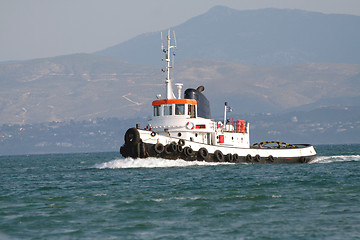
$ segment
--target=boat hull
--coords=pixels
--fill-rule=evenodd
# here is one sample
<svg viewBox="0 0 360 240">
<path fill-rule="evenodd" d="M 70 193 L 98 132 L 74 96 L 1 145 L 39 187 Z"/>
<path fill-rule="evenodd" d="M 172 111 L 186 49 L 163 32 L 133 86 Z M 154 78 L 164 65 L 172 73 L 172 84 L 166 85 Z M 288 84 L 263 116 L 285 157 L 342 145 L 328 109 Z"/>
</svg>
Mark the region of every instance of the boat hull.
<svg viewBox="0 0 360 240">
<path fill-rule="evenodd" d="M 253 148 L 240 148 L 225 146 L 202 144 L 178 138 L 172 138 L 160 135 L 150 131 L 131 128 L 125 133 L 125 144 L 120 148 L 120 152 L 123 157 L 142 158 L 155 157 L 167 159 L 182 159 L 188 161 L 224 162 L 237 163 L 262 164 L 274 164 L 309 163 L 315 158 L 316 153 L 312 145 L 306 144 L 296 144 L 289 148 L 274 148 L 269 149 Z"/>
</svg>

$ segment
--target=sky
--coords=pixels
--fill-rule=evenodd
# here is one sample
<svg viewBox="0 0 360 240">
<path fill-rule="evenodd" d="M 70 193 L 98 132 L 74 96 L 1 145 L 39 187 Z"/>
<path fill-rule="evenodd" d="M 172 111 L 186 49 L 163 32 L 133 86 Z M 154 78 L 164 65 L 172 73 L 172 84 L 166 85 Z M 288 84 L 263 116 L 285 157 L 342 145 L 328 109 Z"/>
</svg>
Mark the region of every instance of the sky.
<svg viewBox="0 0 360 240">
<path fill-rule="evenodd" d="M 0 0 L 0 61 L 25 60 L 77 53 L 89 53 L 104 49 L 128 40 L 142 33 L 164 30 L 182 23 L 193 17 L 203 14 L 213 6 L 220 5 L 240 10 L 269 8 L 296 9 L 326 13 L 336 13 L 356 15 L 360 16 L 360 0 Z"/>
</svg>

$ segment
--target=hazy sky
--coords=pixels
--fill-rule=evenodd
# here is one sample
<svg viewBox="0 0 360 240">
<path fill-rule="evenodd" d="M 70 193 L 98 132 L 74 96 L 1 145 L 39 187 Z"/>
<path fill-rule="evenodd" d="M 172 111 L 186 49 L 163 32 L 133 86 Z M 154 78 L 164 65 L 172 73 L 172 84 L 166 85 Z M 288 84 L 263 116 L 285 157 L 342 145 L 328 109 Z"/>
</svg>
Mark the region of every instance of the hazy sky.
<svg viewBox="0 0 360 240">
<path fill-rule="evenodd" d="M 241 10 L 268 8 L 277 8 L 300 9 L 328 13 L 340 13 L 360 15 L 360 0 L 0 0 L 0 61 L 28 59 L 61 55 L 83 52 L 90 53 L 125 41 L 141 33 L 161 30 L 178 25 L 192 17 L 200 15 L 215 5 L 221 5 Z"/>
</svg>

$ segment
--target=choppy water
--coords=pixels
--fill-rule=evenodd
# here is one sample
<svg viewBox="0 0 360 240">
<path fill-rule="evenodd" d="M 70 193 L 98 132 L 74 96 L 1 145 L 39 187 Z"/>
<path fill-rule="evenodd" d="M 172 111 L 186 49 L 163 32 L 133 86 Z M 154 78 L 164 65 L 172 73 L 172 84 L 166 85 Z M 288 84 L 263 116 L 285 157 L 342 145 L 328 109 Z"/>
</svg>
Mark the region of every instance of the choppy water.
<svg viewBox="0 0 360 240">
<path fill-rule="evenodd" d="M 137 160 L 131 159 L 120 159 L 118 153 L 62 154 L 0 157 L 0 239 L 360 239 L 360 145 L 329 145 L 315 147 L 319 155 L 312 164 L 277 165 L 219 164 L 214 163 L 175 161 L 160 159 Z"/>
</svg>

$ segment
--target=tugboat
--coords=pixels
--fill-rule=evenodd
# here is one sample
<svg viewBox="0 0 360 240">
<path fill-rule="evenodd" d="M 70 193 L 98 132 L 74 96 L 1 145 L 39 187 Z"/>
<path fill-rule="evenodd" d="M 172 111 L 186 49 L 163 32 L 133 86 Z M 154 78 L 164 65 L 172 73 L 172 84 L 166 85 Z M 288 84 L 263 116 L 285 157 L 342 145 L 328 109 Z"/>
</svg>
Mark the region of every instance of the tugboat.
<svg viewBox="0 0 360 240">
<path fill-rule="evenodd" d="M 170 76 L 170 72 L 172 68 L 171 55 L 175 56 L 173 50 L 176 46 L 175 32 L 173 31 L 174 45 L 171 45 L 170 29 L 167 36 L 167 48 L 161 47 L 165 55 L 166 69 L 161 70 L 168 74 L 165 80 L 166 90 L 166 98 L 161 100 L 161 95 L 158 95 L 156 100 L 152 102 L 153 113 L 152 118 L 145 129 L 141 129 L 138 123 L 135 128 L 128 129 L 124 137 L 125 143 L 120 149 L 120 154 L 124 157 L 140 158 L 157 157 L 167 159 L 181 159 L 189 161 L 225 162 L 236 163 L 262 164 L 285 163 L 307 163 L 316 157 L 316 152 L 313 146 L 309 144 L 292 144 L 276 141 L 270 141 L 260 142 L 250 145 L 250 124 L 244 120 L 237 120 L 227 119 L 226 115 L 229 108 L 226 102 L 224 108 L 224 117 L 223 121 L 216 121 L 211 119 L 209 102 L 203 93 L 205 88 L 202 85 L 195 89 L 191 88 L 184 91 L 184 98 L 181 97 L 183 83 L 175 83 L 178 91 L 177 98 L 173 92 L 172 83 Z"/>
</svg>

